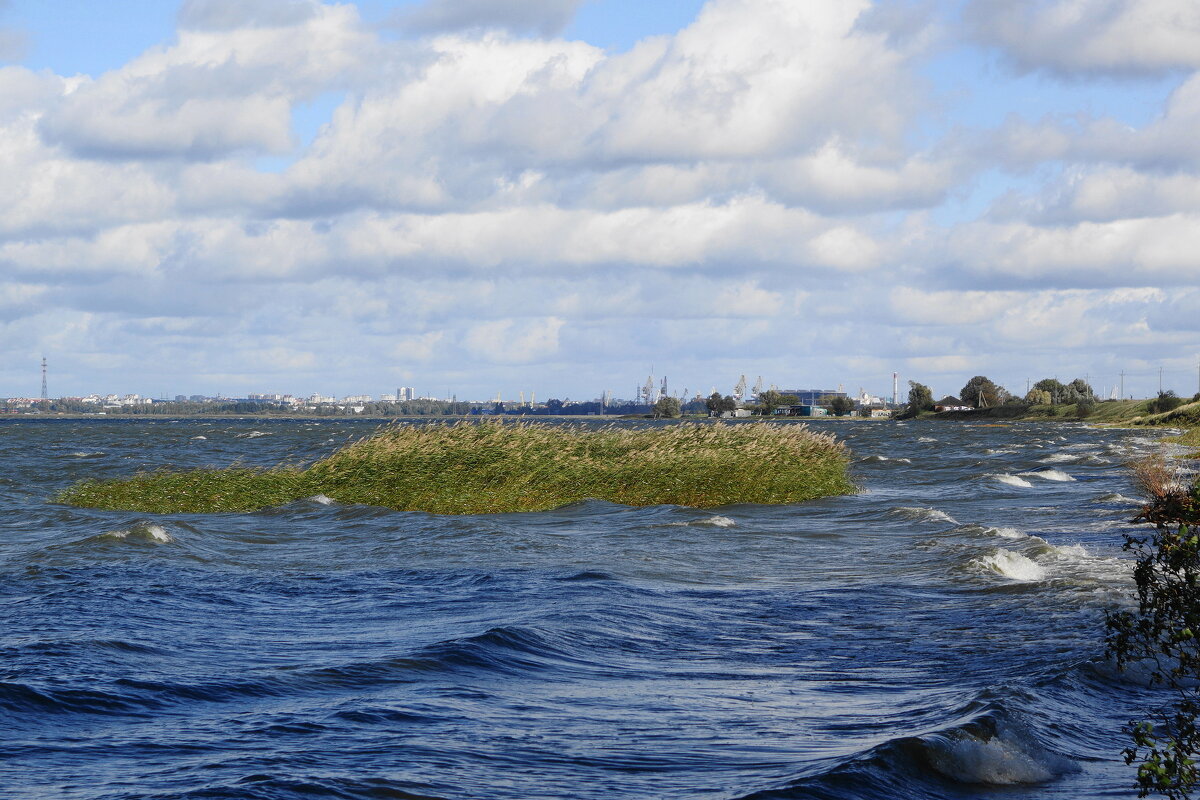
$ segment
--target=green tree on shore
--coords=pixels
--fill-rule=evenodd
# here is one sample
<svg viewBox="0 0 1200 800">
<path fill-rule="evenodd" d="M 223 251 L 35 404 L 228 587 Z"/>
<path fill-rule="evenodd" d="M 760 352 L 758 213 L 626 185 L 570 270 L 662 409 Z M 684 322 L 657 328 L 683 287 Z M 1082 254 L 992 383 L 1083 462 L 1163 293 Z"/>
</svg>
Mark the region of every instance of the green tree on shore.
<svg viewBox="0 0 1200 800">
<path fill-rule="evenodd" d="M 828 407 L 835 417 L 845 416 L 854 410 L 854 401 L 847 397 L 838 395 L 831 398 L 828 403 Z"/>
<path fill-rule="evenodd" d="M 975 408 L 985 408 L 1000 405 L 1006 401 L 1010 396 L 1008 392 L 985 376 L 979 375 L 970 379 L 960 392 L 960 398 L 965 404 Z"/>
<path fill-rule="evenodd" d="M 906 416 L 915 416 L 922 411 L 932 410 L 934 407 L 934 403 L 931 389 L 927 386 L 913 381 L 909 381 L 909 389 L 906 412 Z"/>
<path fill-rule="evenodd" d="M 655 418 L 680 418 L 682 413 L 681 406 L 679 399 L 671 396 L 663 396 L 653 405 L 653 414 Z"/>
<path fill-rule="evenodd" d="M 1050 404 L 1057 404 L 1066 402 L 1067 392 L 1067 387 L 1055 378 L 1045 378 L 1034 384 L 1033 389 L 1046 392 L 1050 395 Z"/>
</svg>

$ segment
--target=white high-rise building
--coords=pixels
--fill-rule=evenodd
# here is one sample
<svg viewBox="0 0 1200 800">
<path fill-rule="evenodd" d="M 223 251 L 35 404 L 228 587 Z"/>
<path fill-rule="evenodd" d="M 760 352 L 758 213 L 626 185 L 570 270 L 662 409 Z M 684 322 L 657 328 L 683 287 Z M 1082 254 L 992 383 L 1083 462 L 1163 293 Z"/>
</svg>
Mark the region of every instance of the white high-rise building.
<svg viewBox="0 0 1200 800">
<path fill-rule="evenodd" d="M 411 387 L 402 387 L 397 389 L 396 398 L 398 402 L 408 401 L 416 399 L 416 395 L 415 388 Z"/>
</svg>

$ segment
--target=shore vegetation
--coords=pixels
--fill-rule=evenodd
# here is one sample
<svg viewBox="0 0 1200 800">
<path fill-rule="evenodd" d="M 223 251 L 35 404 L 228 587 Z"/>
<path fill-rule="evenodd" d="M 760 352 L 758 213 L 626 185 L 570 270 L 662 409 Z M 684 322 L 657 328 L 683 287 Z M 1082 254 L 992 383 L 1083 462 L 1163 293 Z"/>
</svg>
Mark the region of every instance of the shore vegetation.
<svg viewBox="0 0 1200 800">
<path fill-rule="evenodd" d="M 660 427 L 631 428 L 484 421 L 452 424 L 393 424 L 306 467 L 252 468 L 146 472 L 125 479 L 84 481 L 67 489 L 55 499 L 68 505 L 155 513 L 247 512 L 319 495 L 341 502 L 444 514 L 471 514 L 546 510 L 591 498 L 634 506 L 665 504 L 712 507 L 736 503 L 787 504 L 856 491 L 847 474 L 849 451 L 833 437 L 794 423 L 703 424 L 684 423 Z"/>
<path fill-rule="evenodd" d="M 1200 536 L 1200 483 L 1186 479 L 1177 463 L 1156 455 L 1133 464 L 1135 482 L 1150 501 L 1138 517 L 1155 525 L 1148 535 L 1125 535 L 1125 548 L 1135 556 L 1136 609 L 1110 612 L 1107 616 L 1107 650 L 1121 669 L 1134 666 L 1148 675 L 1150 684 L 1170 690 L 1170 699 L 1160 706 L 1149 710 L 1146 719 L 1132 721 L 1125 727 L 1131 743 L 1123 753 L 1127 764 L 1136 765 L 1139 796 L 1159 795 L 1174 800 L 1192 797 L 1200 785 L 1200 641 Z"/>
</svg>

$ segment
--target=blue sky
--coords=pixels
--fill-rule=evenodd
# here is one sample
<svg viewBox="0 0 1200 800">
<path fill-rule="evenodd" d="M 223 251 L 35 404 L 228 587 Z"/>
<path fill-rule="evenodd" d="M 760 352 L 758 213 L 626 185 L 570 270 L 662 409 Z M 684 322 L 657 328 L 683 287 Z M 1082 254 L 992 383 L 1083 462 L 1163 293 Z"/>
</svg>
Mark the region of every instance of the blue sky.
<svg viewBox="0 0 1200 800">
<path fill-rule="evenodd" d="M 784 387 L 820 385 L 889 394 L 893 371 L 948 394 L 979 373 L 1022 393 L 1028 379 L 1089 375 L 1105 395 L 1125 377 L 1126 394 L 1151 394 L 1163 382 L 1183 394 L 1198 391 L 1200 152 L 1193 133 L 1200 111 L 1200 9 L 1179 0 L 676 0 L 425 0 L 322 3 L 317 0 L 53 0 L 0 2 L 0 157 L 10 189 L 0 201 L 0 396 L 36 394 L 42 353 L 52 361 L 52 392 L 380 394 L 401 385 L 458 397 L 630 395 L 652 367 L 678 390 L 727 392 L 742 374 Z"/>
</svg>

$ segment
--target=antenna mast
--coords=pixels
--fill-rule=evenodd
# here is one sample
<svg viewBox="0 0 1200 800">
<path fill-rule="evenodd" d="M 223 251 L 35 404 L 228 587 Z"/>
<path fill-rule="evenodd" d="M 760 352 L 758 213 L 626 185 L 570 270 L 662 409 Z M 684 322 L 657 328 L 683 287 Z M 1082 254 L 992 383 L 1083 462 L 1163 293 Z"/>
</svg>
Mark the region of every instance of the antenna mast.
<svg viewBox="0 0 1200 800">
<path fill-rule="evenodd" d="M 41 371 L 42 375 L 41 386 L 41 398 L 43 401 L 48 400 L 47 375 L 47 359 L 43 356 L 41 363 Z"/>
</svg>

